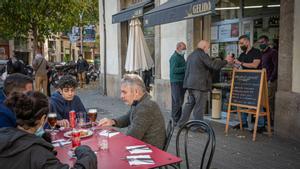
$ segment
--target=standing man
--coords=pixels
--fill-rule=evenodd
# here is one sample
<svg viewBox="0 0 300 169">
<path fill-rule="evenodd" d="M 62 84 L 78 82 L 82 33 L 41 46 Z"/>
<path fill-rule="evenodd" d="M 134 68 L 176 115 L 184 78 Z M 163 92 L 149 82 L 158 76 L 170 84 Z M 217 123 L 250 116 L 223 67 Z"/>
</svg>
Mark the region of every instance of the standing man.
<svg viewBox="0 0 300 169">
<path fill-rule="evenodd" d="M 41 49 L 40 48 L 37 52 L 37 56 L 36 54 L 34 61 L 33 59 L 33 68 L 35 71 L 35 87 L 36 91 L 42 92 L 43 94 L 47 95 L 47 90 L 48 80 L 47 71 L 48 63 L 44 57 L 41 53 Z"/>
<path fill-rule="evenodd" d="M 191 112 L 194 108 L 193 115 L 195 120 L 203 120 L 203 116 L 206 109 L 208 97 L 208 93 L 211 89 L 212 83 L 212 70 L 219 70 L 228 63 L 233 63 L 233 58 L 229 56 L 226 57 L 225 60 L 214 60 L 209 57 L 208 53 L 210 49 L 210 45 L 208 41 L 202 39 L 198 44 L 196 49 L 189 55 L 187 59 L 186 70 L 183 85 L 188 91 L 188 99 L 184 106 L 183 113 L 179 122 L 179 128 L 183 125 L 189 120 Z"/>
<path fill-rule="evenodd" d="M 142 79 L 138 75 L 132 74 L 127 74 L 121 81 L 121 98 L 126 104 L 130 106 L 130 110 L 127 114 L 117 118 L 113 119 L 109 119 L 105 118 L 100 120 L 99 125 L 104 127 L 109 126 L 113 126 L 122 128 L 129 127 L 126 134 L 136 138 L 161 149 L 163 148 L 165 142 L 166 136 L 166 132 L 165 127 L 164 118 L 160 109 L 156 102 L 151 100 L 151 96 L 147 94 L 145 85 Z"/>
<path fill-rule="evenodd" d="M 89 65 L 85 59 L 83 58 L 82 54 L 80 54 L 77 62 L 77 70 L 78 78 L 80 82 L 80 87 L 83 88 L 83 84 L 85 81 L 86 76 L 84 75 L 86 75 L 86 71 L 88 70 Z"/>
<path fill-rule="evenodd" d="M 170 65 L 170 79 L 171 87 L 172 107 L 172 112 L 171 117 L 176 124 L 179 120 L 181 116 L 182 112 L 182 106 L 184 99 L 185 90 L 183 87 L 183 83 L 185 72 L 186 67 L 186 63 L 184 58 L 185 50 L 186 52 L 186 47 L 185 43 L 181 42 L 177 43 L 175 52 L 174 52 L 169 61 Z"/>
<path fill-rule="evenodd" d="M 235 63 L 241 66 L 242 66 L 243 69 L 261 69 L 261 59 L 262 55 L 260 51 L 257 49 L 251 46 L 250 40 L 248 36 L 247 35 L 243 35 L 239 37 L 239 45 L 242 52 L 239 57 L 238 60 L 235 60 Z M 257 132 L 260 133 L 262 133 L 264 129 L 265 124 L 264 121 L 264 117 L 259 117 L 258 124 Z M 248 128 L 248 124 L 247 120 L 248 114 L 246 113 L 242 113 L 242 124 L 243 128 Z M 235 127 L 239 129 L 239 125 Z"/>
<path fill-rule="evenodd" d="M 269 96 L 270 109 L 271 117 L 271 123 L 273 126 L 274 118 L 274 114 L 275 98 L 275 94 L 277 87 L 277 80 L 278 60 L 278 53 L 276 50 L 269 47 L 269 39 L 267 36 L 263 35 L 261 36 L 260 36 L 258 41 L 260 49 L 262 52 L 262 68 L 265 68 L 267 73 L 268 88 Z"/>
</svg>

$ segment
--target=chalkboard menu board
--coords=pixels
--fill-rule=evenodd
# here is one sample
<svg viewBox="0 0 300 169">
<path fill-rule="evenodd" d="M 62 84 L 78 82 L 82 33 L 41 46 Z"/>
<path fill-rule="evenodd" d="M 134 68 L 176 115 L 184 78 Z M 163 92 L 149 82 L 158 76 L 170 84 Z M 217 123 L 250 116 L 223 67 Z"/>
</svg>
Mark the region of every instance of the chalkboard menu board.
<svg viewBox="0 0 300 169">
<path fill-rule="evenodd" d="M 256 107 L 258 102 L 260 85 L 261 77 L 261 72 L 235 72 L 233 87 L 232 94 L 232 104 L 239 104 L 243 105 L 254 106 Z"/>
</svg>

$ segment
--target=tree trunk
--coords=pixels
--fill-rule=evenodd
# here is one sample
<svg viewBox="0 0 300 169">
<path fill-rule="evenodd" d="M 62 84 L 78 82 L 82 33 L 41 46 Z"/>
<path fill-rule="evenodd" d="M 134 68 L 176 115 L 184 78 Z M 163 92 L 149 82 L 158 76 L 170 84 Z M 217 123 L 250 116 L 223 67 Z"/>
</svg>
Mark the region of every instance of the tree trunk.
<svg viewBox="0 0 300 169">
<path fill-rule="evenodd" d="M 33 40 L 33 50 L 32 48 L 33 52 L 33 60 L 35 58 L 38 47 L 39 49 L 38 40 L 38 31 L 36 27 L 37 26 L 33 26 L 33 31 L 32 29 L 33 34 L 32 32 Z"/>
</svg>

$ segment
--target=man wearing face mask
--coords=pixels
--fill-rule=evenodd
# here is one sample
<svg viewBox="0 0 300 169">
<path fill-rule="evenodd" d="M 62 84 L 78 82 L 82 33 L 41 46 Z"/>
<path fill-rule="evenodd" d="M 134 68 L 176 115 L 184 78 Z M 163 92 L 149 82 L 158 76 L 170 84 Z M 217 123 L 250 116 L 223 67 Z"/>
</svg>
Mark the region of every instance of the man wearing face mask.
<svg viewBox="0 0 300 169">
<path fill-rule="evenodd" d="M 277 79 L 278 59 L 278 52 L 274 49 L 270 48 L 268 44 L 269 44 L 269 39 L 267 36 L 263 35 L 259 37 L 258 41 L 260 49 L 262 52 L 262 68 L 265 68 L 267 73 L 268 89 L 269 94 L 269 98 L 271 117 L 271 124 L 273 124 L 274 118 L 274 112 L 275 94 L 277 86 Z"/>
<path fill-rule="evenodd" d="M 201 40 L 198 44 L 196 49 L 189 55 L 187 59 L 186 70 L 183 85 L 188 91 L 188 99 L 184 106 L 181 118 L 178 123 L 180 127 L 188 121 L 190 117 L 191 112 L 193 111 L 194 120 L 203 120 L 203 117 L 206 110 L 207 103 L 208 97 L 208 93 L 211 89 L 212 83 L 212 70 L 219 70 L 228 63 L 233 63 L 233 59 L 231 56 L 227 56 L 224 60 L 214 60 L 208 55 L 210 48 L 209 42 L 205 40 Z M 194 129 L 196 131 L 200 131 L 202 130 Z"/>
<path fill-rule="evenodd" d="M 237 60 L 233 61 L 236 62 L 234 63 L 239 65 L 244 69 L 261 69 L 261 58 L 262 56 L 261 51 L 251 46 L 249 37 L 247 35 L 243 35 L 239 37 L 239 45 L 242 52 Z M 260 133 L 263 131 L 264 131 L 265 121 L 263 117 L 260 117 L 258 121 L 258 125 L 257 132 Z M 248 114 L 246 113 L 242 113 L 242 123 L 243 128 L 248 128 L 248 124 L 247 120 Z M 235 128 L 239 128 L 239 124 L 238 126 L 234 127 Z"/>
<path fill-rule="evenodd" d="M 249 37 L 247 35 L 243 35 L 239 37 L 239 45 L 242 52 L 237 60 L 235 60 L 235 63 L 242 66 L 243 69 L 258 69 L 260 68 L 261 58 L 261 52 L 257 49 L 251 46 Z"/>
<path fill-rule="evenodd" d="M 170 79 L 171 87 L 172 107 L 172 112 L 171 116 L 174 122 L 177 123 L 181 116 L 182 112 L 182 106 L 184 99 L 185 90 L 183 87 L 183 82 L 185 73 L 186 65 L 186 64 L 184 56 L 186 50 L 186 46 L 184 42 L 180 42 L 178 43 L 177 43 L 175 52 L 174 52 L 169 61 L 170 65 Z"/>
</svg>

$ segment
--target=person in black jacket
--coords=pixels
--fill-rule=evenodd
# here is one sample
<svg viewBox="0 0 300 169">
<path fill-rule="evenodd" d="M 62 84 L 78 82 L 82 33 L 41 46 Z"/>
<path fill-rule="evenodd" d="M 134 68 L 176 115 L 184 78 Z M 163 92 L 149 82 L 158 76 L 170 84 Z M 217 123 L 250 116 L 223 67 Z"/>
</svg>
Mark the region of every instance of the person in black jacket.
<svg viewBox="0 0 300 169">
<path fill-rule="evenodd" d="M 80 82 L 80 87 L 83 88 L 83 83 L 85 82 L 86 74 L 87 71 L 89 67 L 89 65 L 86 60 L 85 60 L 81 54 L 80 53 L 79 58 L 76 65 L 77 66 L 77 70 L 78 78 Z"/>
<path fill-rule="evenodd" d="M 46 120 L 46 115 L 49 111 L 48 97 L 39 92 L 30 92 L 26 94 L 14 92 L 5 102 L 6 106 L 13 110 L 17 116 L 17 128 L 0 128 L 0 166 L 4 169 L 27 169 L 62 168 L 68 169 L 70 168 L 67 164 L 63 164 L 56 158 L 53 146 L 42 138 L 40 137 L 43 133 L 43 126 Z M 74 162 L 73 168 L 88 169 L 97 169 L 97 158 L 93 151 L 87 146 L 80 146 L 75 149 L 75 154 L 78 160 Z"/>
<path fill-rule="evenodd" d="M 183 110 L 182 115 L 178 123 L 179 127 L 185 124 L 189 120 L 191 112 L 194 108 L 193 115 L 195 120 L 203 120 L 203 116 L 206 109 L 208 97 L 208 93 L 211 89 L 212 83 L 212 71 L 220 69 L 228 63 L 233 63 L 234 58 L 228 56 L 223 60 L 214 60 L 210 58 L 208 54 L 210 45 L 208 41 L 202 40 L 197 45 L 198 48 L 195 50 L 188 56 L 187 61 L 185 75 L 183 85 L 188 91 L 188 100 L 185 104 Z"/>
</svg>

